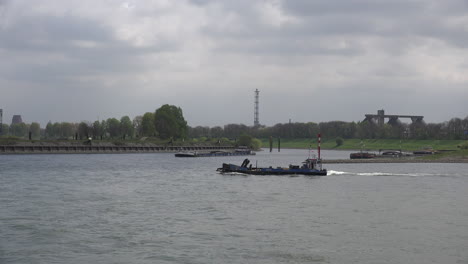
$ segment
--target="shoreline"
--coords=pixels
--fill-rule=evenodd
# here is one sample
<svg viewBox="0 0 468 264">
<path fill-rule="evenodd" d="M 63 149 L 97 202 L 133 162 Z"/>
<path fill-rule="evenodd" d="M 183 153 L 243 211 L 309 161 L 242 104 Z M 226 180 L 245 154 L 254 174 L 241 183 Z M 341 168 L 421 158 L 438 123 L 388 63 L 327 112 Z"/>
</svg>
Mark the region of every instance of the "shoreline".
<svg viewBox="0 0 468 264">
<path fill-rule="evenodd" d="M 0 155 L 34 154 L 113 154 L 136 153 L 174 153 L 184 151 L 209 151 L 220 150 L 227 151 L 235 149 L 231 146 L 178 146 L 144 145 L 86 145 L 80 144 L 73 145 L 69 144 L 53 145 L 45 145 L 43 144 L 39 145 L 31 144 L 29 145 L 0 145 Z"/>
<path fill-rule="evenodd" d="M 134 144 L 130 145 L 98 144 L 94 145 L 72 144 L 59 144 L 55 145 L 47 144 L 36 144 L 5 145 L 0 145 L 0 155 L 26 155 L 49 154 L 111 154 L 166 153 L 175 153 L 183 151 L 206 151 L 219 150 L 228 151 L 235 148 L 232 146 L 165 146 L 149 144 Z M 370 163 L 468 163 L 468 158 L 464 157 L 441 157 L 437 159 L 426 159 L 419 157 L 413 158 L 385 158 L 363 159 L 339 159 L 333 160 L 327 159 L 323 159 L 323 164 L 347 164 Z M 283 148 L 286 149 L 302 149 L 300 148 Z M 340 151 L 350 151 L 348 150 L 337 150 Z M 332 149 L 323 149 L 326 150 L 334 150 Z"/>
</svg>

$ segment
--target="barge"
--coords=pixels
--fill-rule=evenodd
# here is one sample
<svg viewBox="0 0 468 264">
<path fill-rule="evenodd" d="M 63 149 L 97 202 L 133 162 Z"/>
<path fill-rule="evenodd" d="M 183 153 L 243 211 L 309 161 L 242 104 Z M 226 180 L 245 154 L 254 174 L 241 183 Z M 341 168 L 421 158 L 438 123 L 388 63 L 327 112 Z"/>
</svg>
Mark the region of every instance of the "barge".
<svg viewBox="0 0 468 264">
<path fill-rule="evenodd" d="M 373 153 L 365 152 L 358 152 L 356 153 L 351 153 L 350 155 L 350 159 L 371 159 L 376 157 L 377 155 Z"/>
<path fill-rule="evenodd" d="M 241 165 L 223 163 L 221 168 L 218 168 L 217 171 L 221 173 L 238 173 L 256 175 L 304 175 L 327 176 L 327 170 L 322 167 L 322 161 L 320 155 L 320 147 L 321 137 L 318 133 L 318 158 L 313 157 L 311 158 L 309 152 L 309 156 L 303 163 L 302 161 L 302 166 L 296 165 L 290 165 L 287 167 L 279 167 L 273 168 L 272 166 L 263 168 L 258 166 L 253 167 L 249 160 L 245 159 Z"/>
<path fill-rule="evenodd" d="M 217 169 L 218 172 L 225 173 L 238 173 L 254 175 L 304 175 L 327 176 L 327 170 L 322 168 L 322 164 L 320 159 L 311 159 L 309 158 L 304 161 L 302 166 L 296 165 L 289 165 L 289 167 L 278 167 L 274 168 L 270 166 L 271 167 L 262 168 L 249 166 L 250 161 L 246 158 L 241 165 L 229 164 L 223 163 L 222 167 Z"/>
</svg>

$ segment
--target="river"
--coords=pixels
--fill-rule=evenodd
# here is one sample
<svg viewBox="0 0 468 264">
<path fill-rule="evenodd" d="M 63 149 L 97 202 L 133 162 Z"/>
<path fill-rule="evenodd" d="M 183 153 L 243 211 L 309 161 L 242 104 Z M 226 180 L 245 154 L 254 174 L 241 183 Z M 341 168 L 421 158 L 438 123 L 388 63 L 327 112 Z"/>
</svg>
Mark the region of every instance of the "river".
<svg viewBox="0 0 468 264">
<path fill-rule="evenodd" d="M 168 153 L 126 154 L 0 155 L 0 263 L 215 263 L 387 263 L 391 264 L 468 263 L 468 164 L 324 164 L 330 175 L 323 177 L 299 176 L 247 176 L 236 174 L 223 175 L 215 171 L 224 162 L 241 163 L 245 157 L 178 158 Z M 252 163 L 261 166 L 284 166 L 298 164 L 308 156 L 308 151 L 283 149 L 280 153 L 264 151 L 249 157 Z M 335 151 L 322 151 L 325 159 L 337 159 L 349 157 L 349 152 Z"/>
</svg>

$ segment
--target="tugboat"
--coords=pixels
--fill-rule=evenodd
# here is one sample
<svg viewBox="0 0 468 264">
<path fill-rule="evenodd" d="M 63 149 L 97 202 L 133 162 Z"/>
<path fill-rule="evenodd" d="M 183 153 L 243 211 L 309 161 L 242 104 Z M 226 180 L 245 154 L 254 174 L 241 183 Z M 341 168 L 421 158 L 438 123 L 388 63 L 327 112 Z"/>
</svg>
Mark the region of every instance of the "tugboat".
<svg viewBox="0 0 468 264">
<path fill-rule="evenodd" d="M 322 161 L 320 157 L 320 133 L 318 136 L 318 158 L 307 158 L 302 164 L 302 166 L 296 165 L 290 165 L 287 168 L 281 167 L 274 168 L 270 166 L 266 168 L 252 167 L 249 160 L 245 159 L 241 165 L 229 164 L 223 163 L 221 168 L 218 168 L 217 171 L 224 173 L 239 173 L 257 175 L 306 175 L 327 176 L 327 170 L 322 168 Z"/>
</svg>

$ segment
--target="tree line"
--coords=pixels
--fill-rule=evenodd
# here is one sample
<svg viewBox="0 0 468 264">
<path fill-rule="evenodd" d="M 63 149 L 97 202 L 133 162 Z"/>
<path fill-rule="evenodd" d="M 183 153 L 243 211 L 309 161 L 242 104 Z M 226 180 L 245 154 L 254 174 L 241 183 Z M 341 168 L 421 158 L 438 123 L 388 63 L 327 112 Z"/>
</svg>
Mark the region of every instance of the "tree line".
<svg viewBox="0 0 468 264">
<path fill-rule="evenodd" d="M 334 121 L 316 123 L 312 122 L 302 123 L 279 123 L 271 127 L 264 126 L 254 127 L 241 124 L 230 124 L 212 127 L 204 126 L 189 127 L 183 116 L 182 108 L 167 104 L 160 107 L 154 112 L 149 112 L 131 119 L 126 115 L 119 119 L 113 118 L 100 121 L 74 123 L 64 122 L 48 123 L 43 130 L 37 122 L 29 124 L 22 123 L 9 126 L 3 123 L 2 135 L 8 135 L 26 138 L 29 134 L 33 139 L 86 139 L 90 138 L 97 139 L 130 139 L 144 137 L 153 137 L 161 139 L 216 138 L 238 139 L 243 135 L 248 135 L 258 138 L 267 138 L 271 137 L 282 138 L 310 138 L 321 132 L 324 138 L 340 138 L 349 139 L 353 138 L 370 139 L 449 139 L 458 140 L 467 138 L 468 124 L 468 116 L 463 119 L 453 118 L 448 121 L 440 123 L 433 123 L 417 122 L 409 124 L 398 122 L 394 124 L 385 124 L 381 126 L 371 121 L 354 122 Z"/>
<path fill-rule="evenodd" d="M 399 122 L 395 124 L 385 124 L 381 126 L 371 121 L 353 122 L 335 121 L 315 123 L 314 122 L 302 123 L 280 123 L 270 127 L 263 126 L 259 127 L 253 127 L 240 124 L 229 124 L 222 127 L 218 126 L 212 127 L 201 126 L 193 127 L 189 127 L 189 136 L 194 138 L 201 137 L 207 137 L 218 138 L 222 137 L 233 138 L 237 138 L 243 134 L 251 135 L 257 138 L 267 138 L 271 137 L 282 138 L 309 138 L 321 133 L 324 138 L 336 138 L 340 137 L 346 139 L 356 138 L 365 139 L 447 139 L 459 140 L 467 138 L 468 124 L 468 117 L 463 119 L 457 118 L 453 118 L 449 121 L 440 123 L 429 123 L 419 122 L 408 124 Z"/>
<path fill-rule="evenodd" d="M 178 139 L 187 137 L 188 126 L 183 116 L 182 108 L 175 106 L 166 104 L 157 109 L 155 112 L 148 112 L 140 116 L 136 116 L 133 120 L 128 116 L 124 116 L 119 119 L 115 118 L 109 118 L 105 120 L 91 122 L 85 121 L 79 123 L 63 122 L 48 122 L 45 128 L 41 128 L 39 123 L 35 122 L 28 124 L 22 123 L 9 125 L 5 124 L 2 125 L 2 136 L 14 136 L 22 138 L 30 137 L 33 139 L 96 139 L 129 139 L 143 137 L 156 137 L 162 139 Z"/>
</svg>

